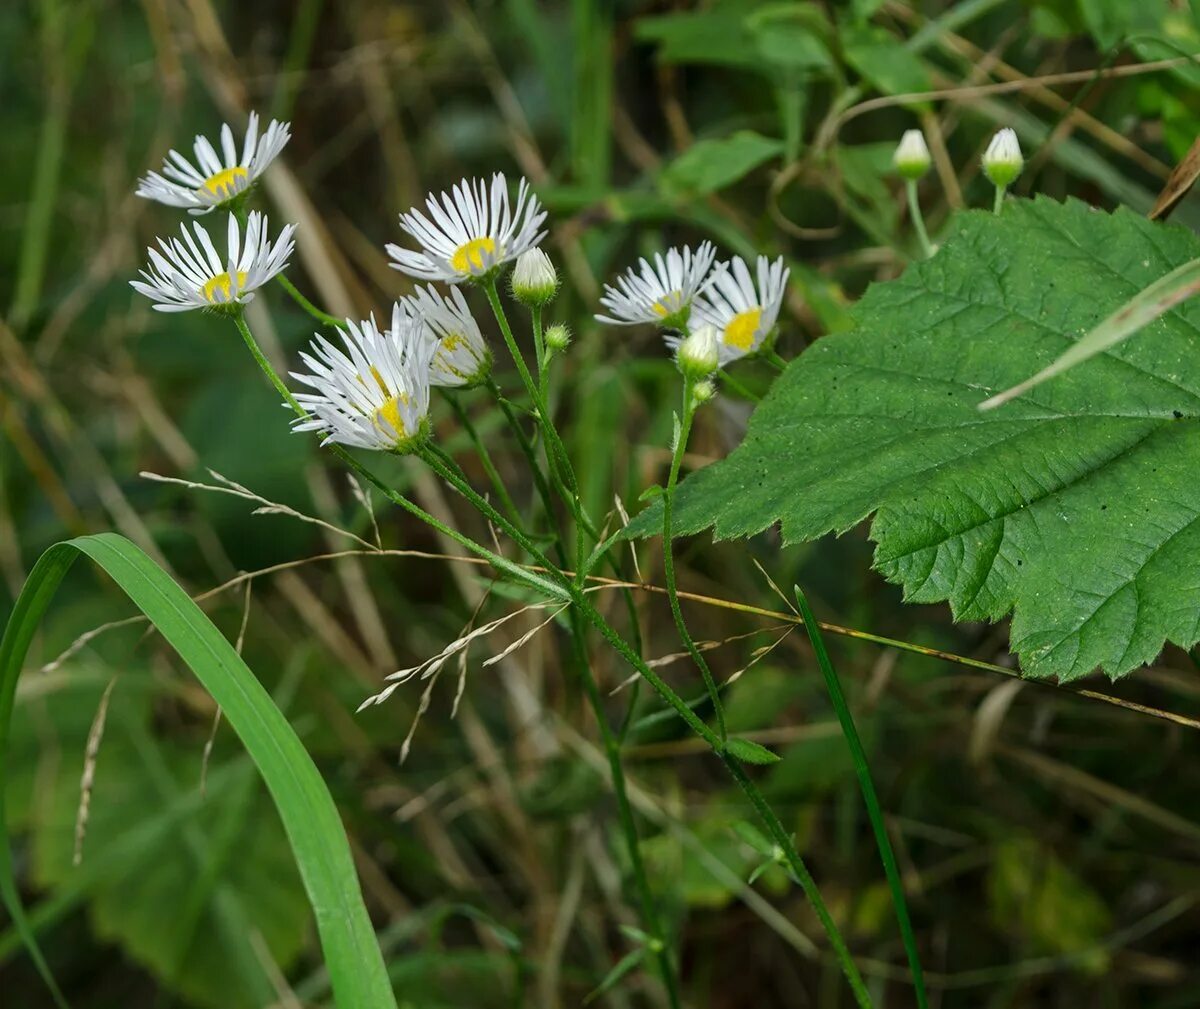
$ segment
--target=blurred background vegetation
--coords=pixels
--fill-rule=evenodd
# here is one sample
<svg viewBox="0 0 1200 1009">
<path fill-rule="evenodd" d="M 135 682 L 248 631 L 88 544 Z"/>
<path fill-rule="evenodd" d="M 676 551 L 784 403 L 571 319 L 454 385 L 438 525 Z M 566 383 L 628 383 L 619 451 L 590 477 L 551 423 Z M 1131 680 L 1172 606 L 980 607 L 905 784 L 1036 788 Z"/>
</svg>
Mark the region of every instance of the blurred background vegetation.
<svg viewBox="0 0 1200 1009">
<path fill-rule="evenodd" d="M 159 316 L 127 287 L 153 236 L 177 230 L 181 216 L 132 196 L 136 177 L 248 109 L 292 121 L 294 137 L 260 197 L 275 223 L 300 222 L 292 279 L 331 312 L 378 312 L 410 282 L 387 268 L 382 245 L 400 238 L 395 213 L 466 175 L 501 169 L 529 177 L 552 212 L 550 249 L 568 281 L 551 314 L 577 329 L 558 392 L 558 412 L 595 514 L 663 479 L 678 379 L 652 331 L 600 330 L 590 319 L 600 282 L 640 254 L 708 236 L 727 252 L 785 254 L 794 276 L 779 345 L 785 357 L 848 323 L 847 310 L 868 282 L 897 275 L 916 248 L 889 156 L 903 128 L 924 128 L 936 161 L 920 192 L 934 236 L 956 208 L 990 200 L 978 157 L 997 126 L 1014 125 L 1030 160 L 1017 189 L 1145 211 L 1200 130 L 1197 5 L 1186 0 L 876 0 L 781 2 L 254 0 L 7 0 L 0 16 L 0 613 L 6 612 L 39 552 L 63 536 L 116 528 L 164 563 L 239 647 L 313 751 L 341 809 L 404 1006 L 576 1006 L 637 943 L 602 758 L 582 699 L 562 671 L 564 638 L 552 627 L 496 666 L 480 666 L 534 624 L 515 622 L 433 682 L 405 764 L 399 754 L 429 685 L 413 682 L 368 715 L 353 711 L 389 671 L 421 661 L 474 625 L 518 604 L 476 568 L 375 550 L 385 548 L 454 553 L 422 527 L 381 506 L 373 520 L 340 469 L 296 436 L 228 323 L 198 314 Z M 840 635 L 831 643 L 865 737 L 906 880 L 935 1007 L 1200 1006 L 1200 732 L 1070 691 Z M 8 800 L 20 881 L 55 972 L 78 1008 L 297 1006 L 329 1001 L 309 911 L 275 813 L 234 736 L 214 723 L 213 703 L 161 642 L 134 622 L 81 641 L 79 636 L 133 613 L 106 578 L 80 566 L 52 611 L 19 692 Z M 695 1006 L 845 1006 L 850 1000 L 803 896 L 776 870 L 745 886 L 760 857 L 735 829 L 747 813 L 709 758 L 669 720 L 648 719 L 626 747 L 647 852 Z M 881 1007 L 912 1005 L 894 918 L 853 775 L 806 642 L 785 619 L 695 603 L 688 614 L 729 677 L 731 726 L 785 755 L 761 776 L 848 935 Z M 769 533 L 747 544 L 683 544 L 683 588 L 775 611 L 785 608 L 752 561 L 785 588 L 800 581 L 827 620 L 1011 668 L 1005 627 L 953 626 L 944 607 L 902 607 L 897 591 L 870 572 L 871 544 L 864 531 L 784 552 Z M 1200 713 L 1200 682 L 1189 656 L 1169 650 L 1153 668 L 1098 690 L 1188 716 Z M 250 322 L 279 362 L 292 361 L 312 325 L 274 289 L 256 300 Z M 732 391 L 701 416 L 689 466 L 720 457 L 739 440 L 753 402 Z M 1 923 L 0 1003 L 36 1009 L 49 1001 L 8 923 Z M 485 539 L 488 532 L 420 469 L 391 460 L 385 471 L 426 506 Z M 640 617 L 649 657 L 677 649 L 663 599 L 647 593 Z M 599 1001 L 619 1008 L 665 1004 L 654 978 L 634 971 Z M 84 835 L 76 829 L 89 732 L 106 706 Z M 458 424 L 438 406 L 438 437 L 483 486 Z M 627 670 L 597 646 L 598 674 L 615 691 Z M 510 485 L 527 497 L 516 453 L 495 440 Z M 659 544 L 638 546 L 644 579 L 660 581 Z M 677 660 L 665 672 L 692 695 L 700 690 L 693 668 Z M 752 394 L 765 391 L 771 373 L 748 365 L 737 373 Z M 475 422 L 494 437 L 501 420 L 475 397 Z M 1193 197 L 1173 217 L 1195 228 L 1200 205 Z M 954 92 L 932 102 L 896 97 L 936 89 Z"/>
</svg>

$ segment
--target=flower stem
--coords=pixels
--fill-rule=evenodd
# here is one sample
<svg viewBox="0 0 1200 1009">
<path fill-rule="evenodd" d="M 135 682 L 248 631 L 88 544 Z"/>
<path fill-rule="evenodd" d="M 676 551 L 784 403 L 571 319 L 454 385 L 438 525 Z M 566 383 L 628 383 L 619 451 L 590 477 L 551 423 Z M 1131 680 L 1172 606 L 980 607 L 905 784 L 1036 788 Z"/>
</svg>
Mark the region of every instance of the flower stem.
<svg viewBox="0 0 1200 1009">
<path fill-rule="evenodd" d="M 760 401 L 760 397 L 732 376 L 728 371 L 724 369 L 718 372 L 718 376 L 721 383 L 725 385 L 744 398 L 752 402 L 756 403 Z"/>
<path fill-rule="evenodd" d="M 785 371 L 787 363 L 772 346 L 764 350 L 763 355 L 764 359 L 780 372 Z"/>
<path fill-rule="evenodd" d="M 434 453 L 425 450 L 420 457 L 528 554 L 545 573 L 536 572 L 499 555 L 435 517 L 393 489 L 336 442 L 328 447 L 353 471 L 380 490 L 387 499 L 500 570 L 550 596 L 572 604 L 572 609 L 599 631 L 602 636 L 717 755 L 757 811 L 820 920 L 860 1008 L 871 1009 L 871 999 L 840 932 L 792 840 L 752 780 L 715 734 L 607 621 L 592 604 L 582 586 L 574 583 L 547 559 L 537 546 Z M 240 313 L 233 318 L 258 365 L 300 418 L 308 415 L 284 384 L 259 347 Z"/>
<path fill-rule="evenodd" d="M 929 239 L 920 205 L 916 179 L 906 179 L 906 189 L 908 205 L 913 225 L 918 237 L 925 258 L 930 258 L 933 254 L 933 248 Z"/>
<path fill-rule="evenodd" d="M 663 497 L 663 561 L 667 593 L 676 628 L 681 640 L 701 672 L 706 689 L 713 706 L 721 742 L 724 747 L 727 735 L 724 713 L 719 691 L 707 661 L 695 643 L 684 621 L 677 592 L 673 555 L 672 516 L 673 496 L 696 408 L 692 397 L 693 381 L 685 376 L 683 384 L 683 416 L 678 431 L 666 488 Z"/>
<path fill-rule="evenodd" d="M 676 713 L 695 734 L 704 740 L 717 755 L 757 811 L 775 842 L 783 853 L 790 870 L 813 907 L 826 932 L 835 954 L 861 1009 L 870 1009 L 872 1003 L 864 983 L 841 934 L 792 840 L 757 787 L 734 757 L 726 750 L 722 739 L 699 718 L 684 700 L 650 667 L 593 606 L 585 591 L 552 568 L 548 573 L 564 591 L 569 592 L 573 606 L 640 675 Z M 514 529 L 494 507 L 458 478 L 434 457 L 425 456 L 427 462 L 499 528 L 530 553 L 539 564 L 548 564 L 520 530 Z"/>
<path fill-rule="evenodd" d="M 1005 197 L 1007 187 L 996 186 L 994 200 L 993 213 L 997 215 L 1001 213 Z"/>
<path fill-rule="evenodd" d="M 912 976 L 918 1009 L 927 1009 L 928 1001 L 924 986 L 922 969 L 900 875 L 871 775 L 866 754 L 835 670 L 827 651 L 817 623 L 806 598 L 799 586 L 795 586 L 794 592 L 802 620 L 822 671 L 828 694 L 838 717 L 845 740 L 850 751 L 889 886 Z"/>
<path fill-rule="evenodd" d="M 298 305 L 312 317 L 323 325 L 344 328 L 346 324 L 346 320 L 329 314 L 318 308 L 297 289 L 285 275 L 281 273 L 276 278 L 279 283 Z"/>
<path fill-rule="evenodd" d="M 487 277 L 482 284 L 505 341 L 532 403 L 545 438 L 553 469 L 557 470 L 560 478 L 577 503 L 577 485 L 574 472 L 562 442 L 548 416 L 544 402 L 512 332 L 501 302 L 494 277 Z"/>
<path fill-rule="evenodd" d="M 676 975 L 642 857 L 637 827 L 628 793 L 620 752 L 621 742 L 609 724 L 598 685 L 589 663 L 586 642 L 586 631 L 576 610 L 572 607 L 571 620 L 572 637 L 584 690 L 599 728 L 617 802 L 620 825 L 630 859 L 634 885 L 638 895 L 642 921 L 653 944 L 653 949 L 672 1009 L 680 1009 L 680 1001 Z"/>
<path fill-rule="evenodd" d="M 514 523 L 521 523 L 521 515 L 498 471 L 484 441 L 479 435 L 468 412 L 455 393 L 441 389 L 442 397 L 449 404 L 478 454 L 481 464 L 486 472 L 500 502 Z"/>
</svg>

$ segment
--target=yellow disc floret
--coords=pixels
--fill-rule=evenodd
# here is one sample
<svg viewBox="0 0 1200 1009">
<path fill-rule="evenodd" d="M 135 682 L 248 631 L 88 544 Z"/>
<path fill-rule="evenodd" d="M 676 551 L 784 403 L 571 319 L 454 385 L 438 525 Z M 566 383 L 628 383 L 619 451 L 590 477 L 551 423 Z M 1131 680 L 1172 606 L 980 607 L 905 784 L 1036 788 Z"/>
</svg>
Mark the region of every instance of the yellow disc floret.
<svg viewBox="0 0 1200 1009">
<path fill-rule="evenodd" d="M 450 261 L 452 266 L 456 271 L 466 274 L 484 270 L 486 265 L 485 257 L 493 255 L 496 251 L 496 242 L 490 237 L 480 237 L 472 240 L 460 246 L 454 253 Z"/>
<path fill-rule="evenodd" d="M 400 410 L 401 406 L 407 404 L 407 396 L 402 395 L 389 397 L 383 405 L 376 409 L 374 420 L 374 425 L 382 432 L 389 435 L 393 433 L 401 440 L 409 437 Z"/>
<path fill-rule="evenodd" d="M 205 283 L 202 292 L 207 302 L 215 304 L 222 304 L 230 301 L 232 297 L 233 282 L 229 273 L 225 272 L 214 277 Z M 240 291 L 246 280 L 247 274 L 242 271 L 236 271 L 237 286 Z M 218 302 L 216 295 L 219 290 L 223 296 L 222 300 Z"/>
<path fill-rule="evenodd" d="M 207 178 L 197 192 L 206 191 L 213 196 L 220 197 L 230 195 L 238 188 L 238 184 L 245 181 L 247 177 L 247 170 L 239 165 L 221 171 Z"/>
<path fill-rule="evenodd" d="M 762 314 L 762 308 L 756 307 L 735 315 L 725 327 L 722 339 L 724 343 L 744 353 L 752 350 L 758 332 Z"/>
</svg>

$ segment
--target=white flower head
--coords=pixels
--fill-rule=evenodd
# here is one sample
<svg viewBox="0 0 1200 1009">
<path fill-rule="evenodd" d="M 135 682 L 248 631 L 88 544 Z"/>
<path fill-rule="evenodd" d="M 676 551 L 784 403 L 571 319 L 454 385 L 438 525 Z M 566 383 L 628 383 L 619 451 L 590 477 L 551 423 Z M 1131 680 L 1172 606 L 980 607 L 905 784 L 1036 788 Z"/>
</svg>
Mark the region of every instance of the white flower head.
<svg viewBox="0 0 1200 1009">
<path fill-rule="evenodd" d="M 702 324 L 679 342 L 676 351 L 676 360 L 680 371 L 687 378 L 693 381 L 703 380 L 712 374 L 719 367 L 718 330 L 710 324 Z"/>
<path fill-rule="evenodd" d="M 463 180 L 450 191 L 426 196 L 427 216 L 416 208 L 400 215 L 400 226 L 420 245 L 420 251 L 408 250 L 392 243 L 387 246 L 393 268 L 417 278 L 447 282 L 452 284 L 485 276 L 537 245 L 546 234 L 540 229 L 547 216 L 524 178 L 520 179 L 515 203 L 511 202 L 506 177 L 501 173 L 495 173 L 489 185 L 484 179 Z"/>
<path fill-rule="evenodd" d="M 712 285 L 694 304 L 695 320 L 715 327 L 719 334 L 718 345 L 721 367 L 759 350 L 775 326 L 784 295 L 789 274 L 781 256 L 772 263 L 767 256 L 759 256 L 756 263 L 757 286 L 745 261 L 740 257 L 735 257 L 715 273 Z M 669 347 L 677 347 L 681 338 L 669 334 L 665 339 Z"/>
<path fill-rule="evenodd" d="M 1024 166 L 1024 160 L 1016 133 L 1012 128 L 1004 128 L 997 132 L 990 142 L 983 156 L 982 162 L 985 173 L 994 186 L 1003 189 L 1008 187 L 1020 174 Z"/>
<path fill-rule="evenodd" d="M 709 272 L 715 257 L 715 247 L 705 240 L 694 252 L 689 248 L 671 248 L 666 255 L 655 254 L 653 267 L 645 258 L 617 279 L 615 287 L 607 284 L 599 302 L 610 312 L 612 316 L 596 315 L 597 321 L 615 325 L 654 323 L 664 327 L 685 329 L 693 301 L 716 277 Z"/>
<path fill-rule="evenodd" d="M 274 243 L 270 241 L 267 217 L 252 211 L 248 216 L 243 242 L 237 219 L 231 214 L 228 219 L 226 259 L 222 260 L 206 230 L 198 221 L 181 225 L 182 242 L 177 238 L 159 239 L 159 249 L 147 248 L 151 269 L 139 271 L 143 281 L 130 281 L 133 288 L 153 301 L 155 310 L 176 312 L 200 309 L 240 312 L 240 306 L 253 299 L 254 291 L 285 269 L 294 247 L 293 236 L 296 225 L 286 225 Z"/>
<path fill-rule="evenodd" d="M 492 355 L 459 287 L 450 288 L 448 297 L 441 294 L 431 284 L 424 288 L 417 287 L 413 295 L 403 298 L 398 303 L 402 312 L 408 319 L 423 320 L 434 345 L 429 381 L 432 385 L 444 387 L 469 387 L 483 382 L 491 371 Z"/>
<path fill-rule="evenodd" d="M 521 254 L 517 259 L 510 280 L 512 293 L 515 299 L 525 305 L 532 307 L 542 307 L 549 303 L 555 296 L 558 286 L 558 276 L 551 260 L 540 248 L 532 248 Z"/>
<path fill-rule="evenodd" d="M 197 135 L 194 142 L 195 165 L 176 150 L 171 150 L 163 162 L 162 173 L 152 172 L 139 181 L 136 195 L 174 207 L 187 208 L 192 214 L 205 214 L 236 199 L 249 189 L 278 155 L 290 139 L 290 124 L 272 120 L 263 134 L 259 135 L 257 114 L 251 112 L 239 158 L 230 124 L 223 124 L 220 137 L 221 156 L 206 137 Z"/>
<path fill-rule="evenodd" d="M 292 373 L 293 378 L 316 391 L 297 394 L 296 399 L 310 415 L 294 422 L 294 431 L 320 431 L 324 436 L 323 444 L 334 442 L 348 446 L 401 453 L 413 452 L 429 435 L 430 364 L 436 345 L 420 318 L 410 317 L 399 305 L 394 305 L 391 329 L 380 330 L 373 317 L 357 324 L 348 319 L 346 329 L 338 328 L 344 349 L 318 333 L 301 358 L 311 373 Z"/>
<path fill-rule="evenodd" d="M 931 156 L 922 131 L 918 129 L 910 129 L 905 131 L 893 155 L 893 164 L 901 176 L 914 181 L 924 176 L 931 166 Z"/>
</svg>

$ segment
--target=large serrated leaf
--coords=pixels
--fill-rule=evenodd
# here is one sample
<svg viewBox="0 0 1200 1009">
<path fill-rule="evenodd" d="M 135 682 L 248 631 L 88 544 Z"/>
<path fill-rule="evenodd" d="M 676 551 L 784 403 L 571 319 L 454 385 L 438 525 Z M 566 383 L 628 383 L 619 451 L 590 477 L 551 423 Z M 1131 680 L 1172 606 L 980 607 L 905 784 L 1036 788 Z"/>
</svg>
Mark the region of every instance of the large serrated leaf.
<svg viewBox="0 0 1200 1009">
<path fill-rule="evenodd" d="M 1134 337 L 992 412 L 979 413 L 978 403 L 1045 366 L 1137 292 L 1200 253 L 1200 240 L 1186 229 L 1153 223 L 1124 210 L 1108 215 L 1078 203 L 1043 200 L 1010 202 L 1000 217 L 969 211 L 953 219 L 940 253 L 891 282 L 874 285 L 855 308 L 853 330 L 821 339 L 790 366 L 753 416 L 746 440 L 730 457 L 691 476 L 679 486 L 674 529 L 689 534 L 713 525 L 719 538 L 751 535 L 778 521 L 786 543 L 849 529 L 875 512 L 876 567 L 914 602 L 949 601 L 957 619 L 998 620 L 1013 611 L 1012 645 L 1028 675 L 1076 678 L 1101 667 L 1114 678 L 1153 659 L 1167 640 L 1189 648 L 1200 638 L 1200 423 L 1200 305 L 1179 305 Z M 662 520 L 655 505 L 630 526 L 633 533 L 652 534 Z"/>
</svg>

